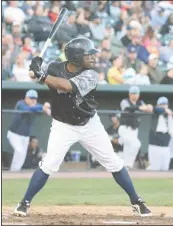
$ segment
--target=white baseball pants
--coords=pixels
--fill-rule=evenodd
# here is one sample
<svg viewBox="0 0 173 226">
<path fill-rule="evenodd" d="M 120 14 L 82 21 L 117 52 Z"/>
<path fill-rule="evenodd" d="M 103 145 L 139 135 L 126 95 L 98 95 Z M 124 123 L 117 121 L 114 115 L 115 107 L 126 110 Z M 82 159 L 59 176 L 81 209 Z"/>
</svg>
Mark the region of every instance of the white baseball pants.
<svg viewBox="0 0 173 226">
<path fill-rule="evenodd" d="M 25 161 L 25 160 L 27 153 L 28 146 L 29 142 L 29 137 L 19 135 L 8 130 L 7 137 L 10 143 L 14 150 L 13 157 L 10 169 L 10 171 L 20 171 Z"/>
<path fill-rule="evenodd" d="M 150 164 L 148 168 L 146 169 L 148 170 L 165 171 L 167 171 L 169 169 L 170 159 L 171 161 L 170 148 L 168 147 L 164 147 L 153 145 L 149 145 L 148 152 L 149 164 Z"/>
<path fill-rule="evenodd" d="M 101 165 L 105 167 L 107 171 L 111 172 L 115 172 L 120 171 L 123 167 L 124 162 L 122 158 L 117 155 L 114 151 L 111 143 L 109 139 L 108 135 L 103 126 L 98 115 L 97 114 L 92 118 L 91 118 L 87 124 L 83 126 L 75 126 L 60 122 L 54 119 L 53 120 L 48 142 L 47 153 L 45 157 L 39 164 L 40 168 L 47 174 L 51 174 L 58 171 L 61 163 L 62 163 L 65 156 L 70 147 L 75 143 L 78 142 L 88 151 L 94 156 Z"/>
<path fill-rule="evenodd" d="M 141 146 L 141 143 L 139 139 L 138 138 L 138 129 L 133 129 L 124 125 L 120 126 L 118 131 L 120 138 L 119 137 L 119 142 L 122 146 L 123 144 L 123 153 L 124 165 L 127 167 L 133 168 L 135 160 Z"/>
</svg>

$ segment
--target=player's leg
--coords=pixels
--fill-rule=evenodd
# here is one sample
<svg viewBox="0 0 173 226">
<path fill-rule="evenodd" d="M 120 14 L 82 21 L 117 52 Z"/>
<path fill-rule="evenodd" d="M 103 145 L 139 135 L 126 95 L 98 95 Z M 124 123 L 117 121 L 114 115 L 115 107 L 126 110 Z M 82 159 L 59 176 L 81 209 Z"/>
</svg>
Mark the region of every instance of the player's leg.
<svg viewBox="0 0 173 226">
<path fill-rule="evenodd" d="M 170 151 L 169 147 L 162 147 L 162 161 L 161 170 L 166 171 L 169 169 L 170 161 L 171 160 Z"/>
<path fill-rule="evenodd" d="M 27 209 L 30 205 L 30 203 L 35 195 L 44 187 L 50 174 L 57 172 L 67 152 L 71 145 L 72 145 L 79 140 L 79 134 L 69 125 L 53 120 L 48 142 L 47 153 L 44 159 L 40 162 L 39 167 L 34 173 L 31 179 L 27 190 L 22 200 L 18 205 L 14 211 L 15 215 L 19 215 L 26 216 L 27 214 Z"/>
<path fill-rule="evenodd" d="M 128 195 L 130 199 L 134 211 L 136 211 L 141 215 L 151 215 L 151 213 L 137 194 L 134 187 L 129 175 L 127 171 L 124 167 L 124 163 L 122 159 L 114 152 L 112 145 L 106 132 L 103 126 L 100 121 L 99 117 L 96 115 L 95 117 L 91 119 L 87 125 L 83 128 L 83 136 L 80 142 L 92 155 L 94 155 L 101 165 L 105 167 L 107 171 L 112 173 L 113 177 L 118 184 L 122 187 Z"/>
<path fill-rule="evenodd" d="M 161 156 L 162 151 L 160 146 L 153 145 L 149 145 L 148 149 L 148 153 L 149 165 L 147 168 L 147 170 L 156 170 L 156 171 L 161 169 L 162 159 L 162 154 Z"/>
<path fill-rule="evenodd" d="M 21 136 L 10 131 L 8 131 L 7 136 L 8 139 L 10 143 L 14 150 L 12 162 L 10 167 L 10 171 L 20 171 L 24 163 L 26 157 L 28 145 L 29 143 L 29 137 L 27 137 Z"/>
</svg>

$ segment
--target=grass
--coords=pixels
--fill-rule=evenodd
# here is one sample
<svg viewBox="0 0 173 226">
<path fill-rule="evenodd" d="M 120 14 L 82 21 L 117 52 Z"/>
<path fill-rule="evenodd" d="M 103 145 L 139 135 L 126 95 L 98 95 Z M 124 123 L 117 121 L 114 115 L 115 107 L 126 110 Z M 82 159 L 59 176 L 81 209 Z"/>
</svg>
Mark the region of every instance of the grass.
<svg viewBox="0 0 173 226">
<path fill-rule="evenodd" d="M 124 206 L 129 205 L 129 201 L 128 197 L 122 189 L 112 180 L 108 178 L 100 179 L 57 179 L 51 178 L 46 185 L 43 190 L 37 194 L 32 203 L 32 205 L 98 205 L 119 205 Z M 158 206 L 173 206 L 173 179 L 134 179 L 134 184 L 138 192 L 149 205 Z M 2 179 L 2 205 L 9 205 L 7 206 L 15 205 L 19 201 L 20 201 L 24 193 L 27 188 L 29 180 L 27 179 Z"/>
</svg>

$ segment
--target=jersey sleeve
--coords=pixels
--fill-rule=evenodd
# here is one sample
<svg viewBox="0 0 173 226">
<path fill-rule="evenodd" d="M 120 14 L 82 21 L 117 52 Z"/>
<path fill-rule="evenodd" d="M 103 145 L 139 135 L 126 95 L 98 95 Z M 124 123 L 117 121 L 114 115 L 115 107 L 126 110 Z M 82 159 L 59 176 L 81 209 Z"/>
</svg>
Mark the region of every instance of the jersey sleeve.
<svg viewBox="0 0 173 226">
<path fill-rule="evenodd" d="M 81 73 L 81 74 L 70 79 L 71 85 L 72 83 L 73 91 L 75 91 L 75 86 L 79 92 L 81 96 L 85 96 L 86 95 L 97 87 L 98 79 L 98 73 L 96 71 L 92 70 L 87 70 Z"/>
<path fill-rule="evenodd" d="M 48 66 L 47 67 L 47 74 L 52 75 L 50 76 L 55 76 L 56 77 L 58 65 L 60 63 L 56 62 L 50 62 Z"/>
</svg>

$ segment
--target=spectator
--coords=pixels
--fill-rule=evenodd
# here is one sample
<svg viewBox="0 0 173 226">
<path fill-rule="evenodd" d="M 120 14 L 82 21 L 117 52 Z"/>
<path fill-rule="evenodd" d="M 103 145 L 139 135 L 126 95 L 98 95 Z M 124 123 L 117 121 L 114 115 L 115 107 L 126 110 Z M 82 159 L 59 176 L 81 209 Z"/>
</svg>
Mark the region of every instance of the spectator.
<svg viewBox="0 0 173 226">
<path fill-rule="evenodd" d="M 159 48 L 160 60 L 161 60 L 167 63 L 170 61 L 171 57 L 173 57 L 173 38 L 169 43 L 169 45 L 167 46 L 162 46 Z"/>
<path fill-rule="evenodd" d="M 135 76 L 135 80 L 134 84 L 137 85 L 150 85 L 150 80 L 148 76 L 148 69 L 147 65 L 143 64 L 142 64 L 139 70 L 138 72 L 137 70 L 137 75 Z"/>
<path fill-rule="evenodd" d="M 63 24 L 61 26 L 59 30 L 56 34 L 56 38 L 59 44 L 61 44 L 65 42 L 66 42 L 66 43 L 72 39 L 77 37 L 79 34 L 78 29 L 76 23 L 76 15 L 75 11 L 69 11 L 68 13 L 68 17 L 66 22 Z"/>
<path fill-rule="evenodd" d="M 58 5 L 52 5 L 52 6 L 48 13 L 48 16 L 52 22 L 53 23 L 54 23 L 59 15 L 60 11 L 60 9 Z"/>
<path fill-rule="evenodd" d="M 169 103 L 167 98 L 165 97 L 161 97 L 157 100 L 157 104 L 155 108 L 154 107 L 154 112 L 157 113 L 156 123 L 153 117 L 153 123 L 149 139 L 149 147 L 148 151 L 149 165 L 148 170 L 156 170 L 161 171 L 159 170 L 164 170 L 164 171 L 169 169 L 170 159 L 171 159 L 169 145 L 170 141 L 173 136 L 173 112 L 167 107 L 169 107 Z"/>
<path fill-rule="evenodd" d="M 22 111 L 19 113 L 15 113 L 12 123 L 9 128 L 7 135 L 7 137 L 10 143 L 14 150 L 13 158 L 11 164 L 10 171 L 20 171 L 24 163 L 26 156 L 28 147 L 31 128 L 33 122 L 34 116 L 32 113 L 37 112 L 43 112 L 47 114 L 48 115 L 50 115 L 50 105 L 49 103 L 45 103 L 44 105 L 37 103 L 38 95 L 38 93 L 34 90 L 28 90 L 26 93 L 24 100 L 21 100 L 16 103 L 15 110 L 20 111 Z M 27 111 L 27 113 L 23 112 Z"/>
<path fill-rule="evenodd" d="M 160 30 L 160 29 L 165 23 L 167 21 L 168 15 L 165 10 L 165 9 L 159 6 L 156 6 L 151 12 L 151 24 L 154 29 L 158 31 Z"/>
<path fill-rule="evenodd" d="M 110 60 L 109 62 L 111 55 L 109 54 L 111 54 L 109 50 L 105 49 L 102 49 L 102 50 L 99 57 L 97 58 L 96 59 L 96 67 L 99 68 L 99 69 L 102 73 L 103 71 L 106 76 L 108 72 L 108 71 L 111 66 Z"/>
<path fill-rule="evenodd" d="M 131 85 L 135 83 L 136 73 L 136 71 L 132 68 L 128 68 L 123 72 L 123 76 L 122 74 L 124 80 L 124 84 L 128 84 Z"/>
<path fill-rule="evenodd" d="M 33 1 L 24 1 L 24 2 L 21 8 L 25 14 L 26 18 L 26 20 L 28 20 L 34 15 L 34 11 L 33 8 L 35 4 L 35 2 Z"/>
<path fill-rule="evenodd" d="M 28 22 L 28 31 L 31 33 L 33 33 L 33 37 L 35 41 L 39 42 L 43 41 L 47 41 L 46 40 L 50 32 L 52 25 L 52 24 L 51 20 L 48 18 L 49 17 L 44 15 L 44 10 L 43 6 L 40 5 L 36 6 L 35 7 L 34 15 Z"/>
<path fill-rule="evenodd" d="M 91 23 L 89 25 L 91 31 L 92 37 L 94 40 L 95 41 L 98 43 L 104 39 L 104 36 L 105 26 L 102 22 L 98 15 L 93 15 L 91 19 Z"/>
<path fill-rule="evenodd" d="M 120 1 L 112 1 L 110 5 L 109 4 L 109 9 L 110 15 L 112 18 L 114 22 L 115 23 L 119 21 L 120 19 L 121 12 L 120 5 Z"/>
<path fill-rule="evenodd" d="M 22 168 L 25 169 L 33 169 L 37 168 L 39 161 L 43 160 L 42 159 L 43 153 L 41 153 L 39 146 L 39 142 L 37 138 L 34 136 L 30 136 L 29 143 L 28 147 L 27 154 L 24 164 Z"/>
<path fill-rule="evenodd" d="M 113 85 L 116 84 L 123 84 L 124 82 L 122 75 L 123 70 L 122 66 L 123 64 L 123 60 L 122 56 L 118 56 L 120 57 L 114 57 L 110 60 L 112 60 L 112 66 L 108 71 L 107 77 L 109 84 Z"/>
<path fill-rule="evenodd" d="M 167 76 L 165 76 L 161 82 L 161 84 L 168 84 L 172 85 L 173 83 L 173 55 L 170 59 L 170 61 L 167 65 Z"/>
<path fill-rule="evenodd" d="M 132 44 L 131 44 L 127 47 L 131 46 L 135 47 L 137 51 L 137 58 L 146 64 L 148 63 L 149 52 L 147 50 L 143 45 L 142 41 L 142 37 L 140 36 L 136 36 L 132 38 Z"/>
<path fill-rule="evenodd" d="M 19 1 L 9 1 L 8 6 L 5 8 L 4 12 L 4 16 L 6 23 L 11 25 L 14 21 L 15 22 L 23 23 L 25 19 L 25 15 L 23 11 L 18 6 Z"/>
<path fill-rule="evenodd" d="M 131 44 L 132 37 L 131 32 L 132 34 L 132 26 L 131 28 L 128 24 L 126 33 L 121 39 L 122 44 L 126 47 L 130 44 Z"/>
<path fill-rule="evenodd" d="M 16 63 L 14 65 L 12 70 L 13 78 L 15 81 L 22 82 L 30 82 L 32 81 L 29 75 L 29 64 L 27 63 L 25 55 L 22 53 L 21 53 L 17 56 L 16 61 Z"/>
<path fill-rule="evenodd" d="M 26 53 L 26 57 L 27 59 L 31 59 L 33 55 L 33 43 L 31 37 L 27 36 L 25 36 L 23 40 L 23 44 L 22 51 Z"/>
<path fill-rule="evenodd" d="M 81 8 L 79 8 L 76 10 L 78 14 L 76 22 L 78 29 L 79 33 L 82 35 L 83 35 L 88 38 L 91 38 L 91 32 L 89 26 L 89 22 L 90 24 L 89 20 L 88 15 L 89 17 L 88 12 L 89 11 L 85 9 L 85 10 Z"/>
<path fill-rule="evenodd" d="M 158 66 L 158 56 L 155 54 L 150 54 L 149 58 L 148 59 L 148 65 L 149 73 L 148 73 L 150 80 L 151 84 L 160 84 L 163 79 L 166 75 L 166 73 L 160 70 Z"/>
<path fill-rule="evenodd" d="M 98 84 L 107 84 L 107 81 L 105 80 L 105 76 L 104 72 L 99 72 L 99 79 Z"/>
<path fill-rule="evenodd" d="M 129 90 L 129 97 L 121 101 L 120 106 L 122 111 L 121 120 L 121 125 L 118 132 L 120 137 L 119 141 L 123 146 L 123 156 L 125 164 L 128 168 L 133 168 L 135 160 L 141 146 L 141 142 L 139 141 L 138 136 L 139 119 L 134 113 L 137 111 L 148 112 L 152 112 L 153 108 L 152 109 L 152 105 L 147 105 L 143 102 L 145 101 L 140 100 L 140 89 L 136 86 L 131 86 Z"/>
<path fill-rule="evenodd" d="M 139 71 L 140 67 L 141 67 L 142 61 L 141 62 L 138 58 L 137 60 L 137 47 L 135 46 L 129 45 L 127 49 L 127 54 L 124 59 L 123 64 L 126 69 L 128 68 L 132 68 L 136 71 Z"/>
<path fill-rule="evenodd" d="M 110 51 L 111 47 L 111 44 L 109 39 L 107 38 L 106 38 L 102 40 L 100 44 L 100 49 L 103 50 L 101 49 L 106 49 Z"/>
<path fill-rule="evenodd" d="M 162 25 L 160 32 L 162 35 L 166 35 L 167 34 L 171 31 L 173 24 L 173 13 L 171 13 L 168 17 L 166 22 L 164 22 L 166 23 Z"/>
<path fill-rule="evenodd" d="M 119 153 L 121 157 L 123 154 L 123 149 L 122 145 L 119 144 L 119 136 L 118 132 L 120 125 L 120 119 L 118 115 L 116 114 L 112 114 L 110 118 L 111 118 L 112 125 L 107 129 L 107 133 L 108 133 L 110 139 L 115 152 Z"/>
</svg>

